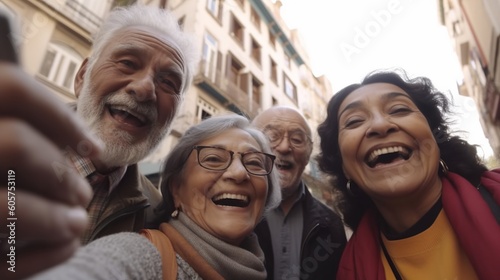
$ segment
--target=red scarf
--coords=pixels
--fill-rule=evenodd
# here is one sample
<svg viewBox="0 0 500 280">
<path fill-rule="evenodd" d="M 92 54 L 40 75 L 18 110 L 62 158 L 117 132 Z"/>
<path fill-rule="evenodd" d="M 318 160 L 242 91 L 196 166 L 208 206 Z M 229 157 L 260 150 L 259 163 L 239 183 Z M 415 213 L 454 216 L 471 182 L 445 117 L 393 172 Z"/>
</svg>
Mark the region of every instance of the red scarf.
<svg viewBox="0 0 500 280">
<path fill-rule="evenodd" d="M 443 208 L 455 232 L 460 243 L 467 255 L 479 278 L 483 280 L 495 280 L 500 278 L 500 227 L 487 204 L 475 187 L 462 177 L 449 171 L 446 176 L 442 178 L 442 198 Z M 374 215 L 371 211 L 367 211 L 361 220 L 357 229 L 347 244 L 340 263 L 337 279 L 344 280 L 350 279 L 363 280 L 385 280 L 385 273 L 381 259 L 381 250 L 379 244 L 379 236 L 380 232 Z M 500 169 L 483 173 L 481 180 L 482 185 L 491 193 L 496 203 L 500 205 Z"/>
</svg>

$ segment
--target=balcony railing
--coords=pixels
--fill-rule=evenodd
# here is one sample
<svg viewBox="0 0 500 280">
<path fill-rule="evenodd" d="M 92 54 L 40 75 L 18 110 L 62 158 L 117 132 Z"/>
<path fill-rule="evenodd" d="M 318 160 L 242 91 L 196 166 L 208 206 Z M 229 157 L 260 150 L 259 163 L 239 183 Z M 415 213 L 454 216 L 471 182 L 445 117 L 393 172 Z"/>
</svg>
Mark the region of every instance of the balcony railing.
<svg viewBox="0 0 500 280">
<path fill-rule="evenodd" d="M 98 14 L 85 6 L 77 0 L 41 0 L 45 3 L 80 26 L 88 31 L 88 32 L 93 33 L 97 31 L 101 25 L 105 14 Z M 102 0 L 106 2 L 107 8 L 104 10 L 108 11 L 111 5 L 110 0 Z"/>
<path fill-rule="evenodd" d="M 224 76 L 223 76 L 221 72 L 212 67 L 207 67 L 207 61 L 202 61 L 199 66 L 199 70 L 194 82 L 199 86 L 204 89 L 229 109 L 246 115 L 250 118 L 255 117 L 260 111 L 260 105 L 251 99 L 251 96 L 246 92 L 242 90 L 235 84 Z"/>
</svg>

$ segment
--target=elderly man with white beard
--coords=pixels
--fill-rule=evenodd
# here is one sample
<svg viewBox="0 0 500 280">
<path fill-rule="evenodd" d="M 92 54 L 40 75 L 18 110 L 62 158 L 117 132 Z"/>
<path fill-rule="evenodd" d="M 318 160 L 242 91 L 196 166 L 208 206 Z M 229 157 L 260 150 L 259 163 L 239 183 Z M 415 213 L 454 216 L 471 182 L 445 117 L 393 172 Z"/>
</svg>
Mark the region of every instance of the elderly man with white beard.
<svg viewBox="0 0 500 280">
<path fill-rule="evenodd" d="M 96 159 L 91 160 L 72 152 L 67 153 L 79 173 L 87 178 L 94 191 L 93 197 L 87 208 L 89 216 L 89 224 L 81 242 L 85 244 L 99 237 L 122 231 L 137 231 L 145 227 L 152 219 L 153 209 L 161 201 L 161 195 L 146 177 L 139 173 L 137 163 L 148 155 L 166 135 L 182 101 L 184 95 L 192 80 L 193 69 L 197 59 L 197 52 L 193 48 L 192 37 L 180 30 L 175 18 L 166 11 L 151 7 L 137 6 L 113 10 L 96 35 L 91 56 L 84 60 L 75 78 L 75 93 L 78 99 L 76 105 L 77 114 L 86 122 L 90 129 L 104 144 L 103 153 Z"/>
<path fill-rule="evenodd" d="M 6 239 L 10 236 L 6 226 L 0 232 L 0 251 L 4 257 L 15 248 L 15 265 L 19 268 L 13 273 L 7 269 L 5 260 L 0 265 L 0 279 L 20 279 L 61 262 L 71 256 L 80 245 L 109 234 L 126 231 L 137 231 L 148 226 L 154 208 L 161 198 L 159 192 L 146 177 L 139 173 L 137 162 L 146 157 L 167 133 L 191 82 L 199 54 L 193 37 L 181 30 L 175 17 L 167 11 L 155 7 L 131 6 L 112 11 L 95 36 L 91 54 L 82 64 L 75 79 L 76 113 L 25 72 L 17 62 L 14 45 L 9 43 L 16 30 L 10 30 L 10 20 L 0 11 L 0 106 L 0 170 L 10 180 L 0 184 L 0 200 L 15 204 L 8 214 L 7 206 L 0 211 L 0 219 L 6 222 L 9 213 L 19 221 L 11 232 L 15 234 L 15 247 Z"/>
</svg>

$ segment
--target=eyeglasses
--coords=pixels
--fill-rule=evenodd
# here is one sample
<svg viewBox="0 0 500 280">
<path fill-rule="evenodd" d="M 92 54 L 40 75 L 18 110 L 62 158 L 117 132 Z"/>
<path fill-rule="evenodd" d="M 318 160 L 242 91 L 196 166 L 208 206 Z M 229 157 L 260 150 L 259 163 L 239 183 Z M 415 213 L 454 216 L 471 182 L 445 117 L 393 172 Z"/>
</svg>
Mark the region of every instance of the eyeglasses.
<svg viewBox="0 0 500 280">
<path fill-rule="evenodd" d="M 284 131 L 274 128 L 265 128 L 264 133 L 269 139 L 270 143 L 273 148 L 277 146 L 282 142 L 285 135 L 287 135 L 288 140 L 291 146 L 295 148 L 302 148 L 306 146 L 306 144 L 312 142 L 310 136 L 299 130 L 295 131 Z"/>
<path fill-rule="evenodd" d="M 210 170 L 222 171 L 227 169 L 232 163 L 235 152 L 227 150 L 223 148 L 211 146 L 194 146 L 193 149 L 197 151 L 197 157 L 199 165 L 204 168 Z M 264 176 L 270 174 L 273 168 L 275 156 L 270 154 L 254 151 L 251 152 L 239 153 L 241 161 L 248 173 L 259 176 Z"/>
</svg>

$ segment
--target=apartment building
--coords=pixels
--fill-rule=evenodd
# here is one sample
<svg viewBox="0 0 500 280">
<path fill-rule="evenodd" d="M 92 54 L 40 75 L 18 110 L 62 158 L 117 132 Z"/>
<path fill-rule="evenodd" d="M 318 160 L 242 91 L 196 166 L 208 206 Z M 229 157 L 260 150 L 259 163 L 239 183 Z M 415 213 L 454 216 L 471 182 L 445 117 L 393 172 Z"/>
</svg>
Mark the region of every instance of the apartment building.
<svg viewBox="0 0 500 280">
<path fill-rule="evenodd" d="M 500 159 L 500 39 L 500 0 L 438 0 L 441 11 L 441 21 L 447 28 L 462 67 L 464 81 L 459 86 L 459 93 L 473 98 L 480 114 L 480 122 L 494 152 L 496 157 Z"/>
<path fill-rule="evenodd" d="M 115 1 L 48 0 L 44 1 L 36 0 L 24 0 L 20 1 L 12 0 L 0 0 L 0 7 L 12 15 L 19 28 L 13 37 L 19 53 L 24 68 L 38 80 L 50 89 L 65 102 L 75 101 L 73 86 L 73 79 L 82 61 L 89 53 L 92 40 L 91 34 L 99 28 L 103 18 L 112 6 Z"/>
<path fill-rule="evenodd" d="M 252 118 L 261 111 L 273 105 L 284 105 L 296 107 L 303 112 L 314 131 L 326 115 L 326 104 L 332 95 L 331 83 L 324 77 L 315 77 L 310 67 L 309 59 L 300 42 L 298 31 L 288 29 L 279 14 L 281 2 L 268 0 L 135 0 L 0 0 L 0 8 L 8 10 L 18 20 L 21 31 L 17 42 L 25 69 L 62 99 L 67 102 L 74 101 L 73 78 L 80 64 L 89 53 L 92 40 L 92 33 L 98 29 L 102 20 L 113 7 L 138 3 L 170 9 L 174 13 L 183 29 L 194 34 L 201 53 L 201 58 L 193 84 L 190 88 L 178 117 L 173 124 L 171 132 L 155 152 L 140 164 L 142 171 L 155 179 L 166 154 L 188 127 L 208 117 L 228 111 L 232 111 Z M 320 177 L 316 166 L 312 161 L 307 170 L 307 180 L 313 185 L 322 184 L 313 178 Z M 319 139 L 313 136 L 317 152 Z"/>
</svg>

